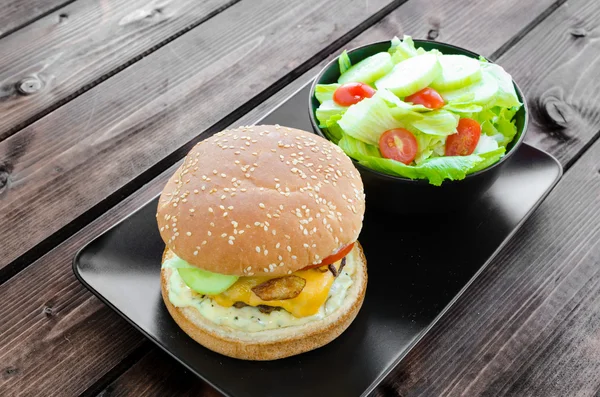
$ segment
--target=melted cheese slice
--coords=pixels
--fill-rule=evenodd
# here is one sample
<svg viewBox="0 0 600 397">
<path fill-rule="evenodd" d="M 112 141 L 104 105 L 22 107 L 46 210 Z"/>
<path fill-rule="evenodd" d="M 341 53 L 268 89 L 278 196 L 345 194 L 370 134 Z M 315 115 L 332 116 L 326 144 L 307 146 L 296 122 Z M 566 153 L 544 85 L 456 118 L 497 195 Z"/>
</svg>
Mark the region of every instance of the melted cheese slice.
<svg viewBox="0 0 600 397">
<path fill-rule="evenodd" d="M 276 307 L 281 307 L 296 317 L 304 317 L 316 314 L 327 299 L 332 284 L 335 278 L 330 271 L 322 271 L 318 269 L 311 269 L 298 271 L 293 274 L 306 280 L 306 284 L 300 294 L 294 298 L 285 300 L 275 300 L 265 301 L 259 298 L 251 289 L 260 284 L 271 279 L 283 276 L 270 277 L 266 276 L 260 277 L 242 277 L 227 290 L 219 294 L 210 297 L 218 304 L 225 307 L 231 307 L 237 302 L 242 302 L 250 306 L 266 305 Z M 341 261 L 334 263 L 335 269 L 339 268 Z"/>
</svg>

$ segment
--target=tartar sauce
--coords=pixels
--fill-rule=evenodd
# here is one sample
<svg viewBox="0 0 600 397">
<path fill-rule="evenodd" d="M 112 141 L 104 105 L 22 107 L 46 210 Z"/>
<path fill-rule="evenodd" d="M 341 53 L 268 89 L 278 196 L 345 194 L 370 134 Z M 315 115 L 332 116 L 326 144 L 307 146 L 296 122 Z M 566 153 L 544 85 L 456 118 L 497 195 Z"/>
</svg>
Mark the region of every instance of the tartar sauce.
<svg viewBox="0 0 600 397">
<path fill-rule="evenodd" d="M 220 306 L 210 298 L 201 296 L 193 292 L 184 282 L 174 267 L 168 282 L 169 286 L 169 300 L 175 307 L 193 307 L 205 318 L 217 324 L 228 326 L 235 329 L 251 332 L 301 325 L 315 320 L 319 320 L 329 315 L 339 308 L 343 302 L 349 287 L 353 284 L 352 276 L 356 270 L 354 264 L 354 251 L 348 255 L 347 265 L 343 268 L 342 272 L 333 282 L 326 302 L 315 315 L 298 318 L 284 310 L 277 310 L 270 313 L 262 313 L 257 308 L 249 306 L 240 308 Z M 170 268 L 171 261 L 165 261 L 163 268 Z"/>
</svg>

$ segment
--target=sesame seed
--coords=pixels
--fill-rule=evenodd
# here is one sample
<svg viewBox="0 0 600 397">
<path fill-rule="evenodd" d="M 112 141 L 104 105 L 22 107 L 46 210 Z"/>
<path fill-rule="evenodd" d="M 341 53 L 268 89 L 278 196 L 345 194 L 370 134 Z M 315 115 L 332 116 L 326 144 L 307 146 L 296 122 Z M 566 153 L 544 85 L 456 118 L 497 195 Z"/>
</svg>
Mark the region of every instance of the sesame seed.
<svg viewBox="0 0 600 397">
<path fill-rule="evenodd" d="M 190 232 L 186 232 L 187 237 L 188 236 L 191 236 L 193 234 Z"/>
<path fill-rule="evenodd" d="M 288 252 L 291 252 L 291 246 L 287 246 L 286 248 Z"/>
<path fill-rule="evenodd" d="M 280 249 L 280 245 L 279 241 L 276 245 L 277 250 L 279 247 Z"/>
<path fill-rule="evenodd" d="M 255 246 L 257 247 L 255 248 L 257 253 L 260 253 L 261 250 L 259 246 Z"/>
<path fill-rule="evenodd" d="M 223 200 L 226 198 L 226 195 L 223 195 L 220 197 L 222 201 Z"/>
<path fill-rule="evenodd" d="M 213 213 L 214 212 L 211 206 L 210 208 L 209 206 L 208 211 L 208 212 Z"/>
<path fill-rule="evenodd" d="M 227 233 L 222 233 L 221 236 L 223 238 L 227 237 Z"/>
<path fill-rule="evenodd" d="M 228 213 L 229 212 L 224 212 L 223 215 L 223 217 L 227 217 Z"/>
<path fill-rule="evenodd" d="M 259 203 L 259 207 L 264 209 L 265 207 L 266 206 L 262 203 Z"/>
<path fill-rule="evenodd" d="M 198 251 L 197 250 L 193 252 L 193 255 L 196 256 L 198 255 Z"/>
<path fill-rule="evenodd" d="M 189 212 L 193 213 L 194 211 L 195 213 L 195 209 L 191 208 L 190 210 L 189 208 Z"/>
</svg>

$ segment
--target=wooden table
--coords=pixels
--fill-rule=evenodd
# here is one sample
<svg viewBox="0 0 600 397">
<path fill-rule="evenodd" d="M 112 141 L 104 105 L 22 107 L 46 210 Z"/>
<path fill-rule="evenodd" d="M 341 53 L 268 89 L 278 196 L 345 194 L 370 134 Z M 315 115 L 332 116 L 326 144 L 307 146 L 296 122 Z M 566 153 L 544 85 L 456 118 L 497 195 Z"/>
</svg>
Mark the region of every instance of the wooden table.
<svg viewBox="0 0 600 397">
<path fill-rule="evenodd" d="M 322 65 L 342 49 L 405 34 L 447 42 L 484 54 L 504 66 L 524 90 L 532 113 L 527 141 L 556 155 L 566 170 L 563 178 L 548 198 L 455 305 L 373 394 L 380 396 L 497 396 L 592 396 L 600 394 L 600 118 L 600 2 L 595 0 L 435 0 L 300 1 L 204 0 L 3 0 L 0 4 L 0 330 L 0 396 L 117 396 L 216 395 L 215 391 L 190 374 L 86 290 L 73 276 L 71 262 L 76 250 L 158 193 L 183 156 L 195 142 L 231 125 L 250 124 L 315 75 Z"/>
</svg>

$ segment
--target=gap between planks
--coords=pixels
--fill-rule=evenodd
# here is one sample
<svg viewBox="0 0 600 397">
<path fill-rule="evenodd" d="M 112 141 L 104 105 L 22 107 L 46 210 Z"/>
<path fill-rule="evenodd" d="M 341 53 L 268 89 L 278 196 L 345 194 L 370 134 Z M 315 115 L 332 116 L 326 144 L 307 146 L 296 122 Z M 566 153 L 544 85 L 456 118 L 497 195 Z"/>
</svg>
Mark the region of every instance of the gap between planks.
<svg viewBox="0 0 600 397">
<path fill-rule="evenodd" d="M 70 237 L 86 225 L 96 219 L 125 198 L 135 192 L 185 156 L 197 141 L 205 139 L 225 128 L 263 102 L 300 76 L 321 62 L 331 53 L 343 46 L 383 18 L 408 0 L 396 0 L 375 13 L 354 28 L 294 69 L 282 78 L 276 81 L 264 90 L 208 128 L 201 134 L 178 148 L 117 190 L 24 253 L 0 270 L 0 285 L 4 284 L 10 278 L 41 257 L 50 250 Z"/>
</svg>

